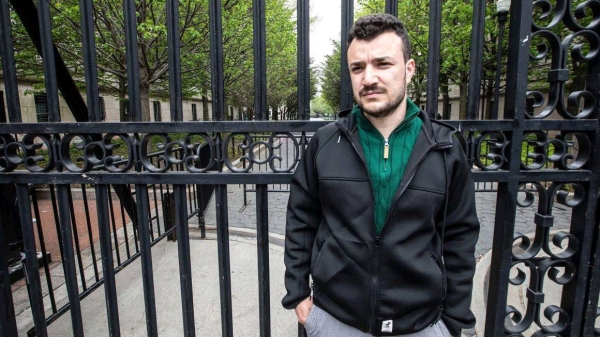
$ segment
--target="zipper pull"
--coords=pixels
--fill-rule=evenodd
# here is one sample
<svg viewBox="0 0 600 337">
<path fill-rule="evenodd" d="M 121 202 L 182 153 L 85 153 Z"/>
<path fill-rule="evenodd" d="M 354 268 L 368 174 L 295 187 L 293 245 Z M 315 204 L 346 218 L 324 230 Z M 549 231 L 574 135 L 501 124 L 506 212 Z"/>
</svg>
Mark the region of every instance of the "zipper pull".
<svg viewBox="0 0 600 337">
<path fill-rule="evenodd" d="M 384 151 L 383 156 L 384 159 L 388 159 L 389 155 L 389 143 L 387 138 L 383 140 L 385 141 L 384 147 Z"/>
<path fill-rule="evenodd" d="M 387 171 L 387 160 L 389 156 L 389 145 L 388 138 L 385 138 L 384 141 L 384 151 L 383 155 L 384 161 L 384 171 Z"/>
</svg>

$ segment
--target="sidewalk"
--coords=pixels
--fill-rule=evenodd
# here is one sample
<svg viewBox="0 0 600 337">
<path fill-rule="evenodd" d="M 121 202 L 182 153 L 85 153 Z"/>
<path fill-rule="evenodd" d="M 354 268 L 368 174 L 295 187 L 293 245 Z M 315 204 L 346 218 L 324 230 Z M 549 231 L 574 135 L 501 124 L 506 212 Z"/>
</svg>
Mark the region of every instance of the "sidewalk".
<svg viewBox="0 0 600 337">
<path fill-rule="evenodd" d="M 190 237 L 191 245 L 193 295 L 196 334 L 200 336 L 221 336 L 220 303 L 217 245 L 215 234 L 209 231 L 206 239 L 200 239 L 200 231 L 193 230 Z M 259 336 L 258 280 L 256 238 L 231 235 L 230 241 L 233 315 L 234 336 Z M 157 322 L 160 336 L 180 336 L 184 334 L 183 326 L 177 244 L 164 240 L 152 248 L 155 293 L 156 297 Z M 121 333 L 124 336 L 147 336 L 140 259 L 116 275 Z M 281 308 L 280 299 L 284 296 L 283 279 L 284 269 L 282 247 L 271 244 L 269 251 L 270 259 L 271 309 L 271 327 L 273 336 L 294 336 L 297 330 L 294 312 Z M 103 287 L 99 289 L 82 301 L 82 312 L 85 334 L 91 336 L 109 336 Z M 71 317 L 66 314 L 48 327 L 49 336 L 71 336 Z"/>
</svg>

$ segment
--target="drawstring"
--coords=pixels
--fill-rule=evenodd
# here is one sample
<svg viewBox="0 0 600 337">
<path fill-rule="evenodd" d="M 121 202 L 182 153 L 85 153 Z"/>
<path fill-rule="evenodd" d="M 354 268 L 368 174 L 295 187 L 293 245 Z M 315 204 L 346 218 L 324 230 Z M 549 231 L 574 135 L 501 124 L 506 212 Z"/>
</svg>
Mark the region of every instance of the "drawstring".
<svg viewBox="0 0 600 337">
<path fill-rule="evenodd" d="M 444 210 L 442 223 L 441 238 L 441 252 L 442 264 L 445 265 L 444 258 L 444 243 L 445 229 L 447 212 L 449 196 L 449 192 L 450 182 L 448 173 L 448 169 L 447 156 L 446 151 L 444 151 L 444 167 L 446 182 L 446 196 L 444 206 Z"/>
</svg>

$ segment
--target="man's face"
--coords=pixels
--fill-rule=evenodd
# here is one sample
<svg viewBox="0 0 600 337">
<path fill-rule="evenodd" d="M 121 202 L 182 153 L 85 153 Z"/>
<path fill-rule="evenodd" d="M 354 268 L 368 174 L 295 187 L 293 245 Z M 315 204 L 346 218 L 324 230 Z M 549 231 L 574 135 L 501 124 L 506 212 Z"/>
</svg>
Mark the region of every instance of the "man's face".
<svg viewBox="0 0 600 337">
<path fill-rule="evenodd" d="M 365 113 L 374 117 L 384 117 L 394 113 L 406 97 L 406 87 L 414 74 L 415 64 L 413 59 L 404 61 L 402 39 L 393 32 L 386 32 L 369 41 L 354 39 L 350 44 L 347 55 L 354 97 L 356 101 Z"/>
</svg>

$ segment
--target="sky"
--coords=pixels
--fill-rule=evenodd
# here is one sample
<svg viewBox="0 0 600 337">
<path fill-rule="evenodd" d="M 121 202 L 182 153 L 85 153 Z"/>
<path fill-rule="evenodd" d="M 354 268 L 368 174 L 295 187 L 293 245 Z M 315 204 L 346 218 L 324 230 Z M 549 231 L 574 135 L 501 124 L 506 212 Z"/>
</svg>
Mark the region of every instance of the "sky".
<svg viewBox="0 0 600 337">
<path fill-rule="evenodd" d="M 332 53 L 333 47 L 330 41 L 331 39 L 340 40 L 341 22 L 341 1 L 337 0 L 320 0 L 310 2 L 310 14 L 311 18 L 316 18 L 316 22 L 311 25 L 311 29 L 309 39 L 310 56 L 313 60 L 315 66 L 322 66 L 325 59 L 325 56 Z"/>
</svg>

